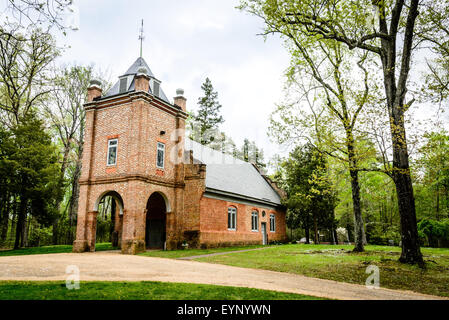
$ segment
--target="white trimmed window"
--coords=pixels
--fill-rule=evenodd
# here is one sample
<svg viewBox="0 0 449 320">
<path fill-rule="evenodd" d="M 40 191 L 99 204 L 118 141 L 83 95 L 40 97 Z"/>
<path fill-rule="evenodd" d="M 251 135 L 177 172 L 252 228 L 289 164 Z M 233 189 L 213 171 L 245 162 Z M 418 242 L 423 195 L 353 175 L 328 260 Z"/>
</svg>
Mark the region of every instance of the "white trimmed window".
<svg viewBox="0 0 449 320">
<path fill-rule="evenodd" d="M 107 165 L 109 166 L 116 165 L 117 161 L 118 140 L 119 139 L 110 139 L 109 141 L 108 139 L 108 144 L 107 161 Z"/>
<path fill-rule="evenodd" d="M 274 214 L 270 214 L 270 232 L 275 232 L 275 216 Z"/>
<path fill-rule="evenodd" d="M 252 231 L 258 231 L 259 229 L 259 218 L 258 213 L 257 211 L 253 211 L 251 217 L 251 227 Z"/>
<path fill-rule="evenodd" d="M 157 145 L 157 162 L 156 164 L 157 168 L 162 169 L 164 169 L 165 157 L 165 145 L 164 143 L 158 142 Z"/>
<path fill-rule="evenodd" d="M 236 230 L 236 213 L 237 209 L 233 207 L 229 207 L 228 210 L 228 230 Z"/>
</svg>

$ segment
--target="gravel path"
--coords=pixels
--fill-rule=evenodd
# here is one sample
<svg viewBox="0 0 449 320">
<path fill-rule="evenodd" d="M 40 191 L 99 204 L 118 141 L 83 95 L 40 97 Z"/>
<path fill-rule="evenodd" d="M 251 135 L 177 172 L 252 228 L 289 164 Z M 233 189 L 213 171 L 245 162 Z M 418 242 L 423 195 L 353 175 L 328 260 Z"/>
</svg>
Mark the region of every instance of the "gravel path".
<svg viewBox="0 0 449 320">
<path fill-rule="evenodd" d="M 443 299 L 438 297 L 415 293 L 410 291 L 401 291 L 386 289 L 369 289 L 364 286 L 308 277 L 292 274 L 256 269 L 251 269 L 191 261 L 128 255 L 123 255 L 118 252 L 70 253 L 0 257 L 0 280 L 65 280 L 67 276 L 65 272 L 68 265 L 77 265 L 80 270 L 81 287 L 83 281 L 99 280 L 104 281 L 139 281 L 144 280 L 174 282 L 197 283 L 255 288 L 303 294 L 336 299 L 385 299 L 390 300 L 403 299 Z"/>
</svg>

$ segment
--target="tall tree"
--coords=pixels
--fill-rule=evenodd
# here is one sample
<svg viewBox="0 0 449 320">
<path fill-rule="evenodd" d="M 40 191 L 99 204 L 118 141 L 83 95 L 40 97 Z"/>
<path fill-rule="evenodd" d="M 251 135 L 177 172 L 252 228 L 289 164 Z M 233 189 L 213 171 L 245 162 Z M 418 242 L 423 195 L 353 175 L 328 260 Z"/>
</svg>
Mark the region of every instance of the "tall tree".
<svg viewBox="0 0 449 320">
<path fill-rule="evenodd" d="M 16 26 L 6 32 L 0 34 L 0 110 L 3 110 L 5 115 L 2 120 L 7 126 L 11 127 L 18 124 L 20 119 L 25 117 L 35 106 L 44 102 L 51 90 L 49 86 L 49 65 L 58 56 L 59 52 L 55 45 L 54 39 L 48 32 L 44 32 L 40 29 L 31 29 L 29 34 L 25 35 L 19 32 L 18 26 Z M 0 26 L 0 31 L 4 28 Z"/>
<path fill-rule="evenodd" d="M 21 120 L 19 124 L 12 129 L 10 138 L 14 148 L 7 159 L 2 159 L 3 163 L 7 163 L 15 169 L 9 173 L 11 186 L 20 200 L 17 213 L 16 234 L 14 246 L 15 249 L 26 244 L 26 232 L 27 216 L 33 216 L 38 219 L 41 223 L 48 224 L 53 218 L 56 212 L 54 204 L 55 200 L 55 196 L 58 192 L 57 178 L 59 169 L 59 165 L 57 159 L 56 149 L 51 142 L 51 138 L 44 130 L 43 122 L 36 117 L 34 113 L 29 113 Z"/>
<path fill-rule="evenodd" d="M 287 193 L 288 197 L 286 198 L 285 203 L 289 209 L 289 220 L 293 226 L 298 221 L 305 229 L 307 241 L 309 237 L 309 229 L 313 228 L 314 239 L 314 243 L 319 243 L 318 229 L 324 228 L 334 230 L 334 218 L 333 214 L 336 203 L 336 197 L 328 176 L 325 157 L 309 144 L 297 147 L 290 153 L 289 158 L 281 162 L 280 171 L 275 174 L 275 178 Z"/>
<path fill-rule="evenodd" d="M 69 219 L 72 223 L 74 212 L 72 212 L 73 200 L 77 193 L 80 168 L 81 164 L 82 144 L 84 129 L 84 121 L 85 115 L 83 105 L 85 101 L 89 82 L 92 76 L 92 67 L 73 66 L 55 70 L 54 81 L 54 88 L 50 93 L 51 102 L 44 106 L 44 114 L 46 118 L 50 120 L 50 124 L 62 146 L 61 151 L 62 155 L 60 171 L 58 182 L 60 194 L 58 194 L 55 206 L 60 211 L 60 206 L 65 193 L 66 180 L 70 180 L 71 192 L 69 203 Z M 58 222 L 61 215 L 57 215 L 53 223 L 53 243 L 58 245 Z M 67 176 L 67 170 L 73 167 L 73 171 L 71 176 Z"/>
<path fill-rule="evenodd" d="M 438 220 L 449 216 L 449 136 L 446 131 L 442 130 L 438 132 L 432 132 L 425 135 L 425 143 L 420 150 L 421 157 L 417 160 L 417 164 L 421 170 L 421 177 L 418 181 L 422 183 L 425 188 L 429 190 L 428 195 L 432 200 L 429 207 L 427 209 L 435 213 L 432 217 Z"/>
<path fill-rule="evenodd" d="M 356 142 L 357 137 L 356 133 L 360 126 L 360 117 L 364 108 L 372 101 L 368 78 L 368 59 L 367 55 L 360 57 L 355 56 L 340 44 L 332 41 L 321 42 L 317 47 L 306 38 L 296 40 L 295 45 L 292 49 L 292 66 L 288 74 L 290 87 L 301 96 L 300 102 L 308 105 L 309 111 L 301 110 L 297 113 L 297 97 L 292 98 L 293 103 L 279 106 L 273 115 L 269 132 L 281 143 L 293 139 L 302 138 L 313 144 L 316 149 L 340 160 L 345 163 L 350 173 L 355 231 L 356 238 L 354 251 L 364 251 L 365 235 L 360 196 L 359 173 L 362 169 L 360 163 L 363 157 L 363 153 Z M 354 79 L 350 72 L 354 67 L 358 69 L 362 79 Z M 309 79 L 309 83 L 304 84 L 304 78 Z M 357 62 L 352 63 L 355 58 Z"/>
<path fill-rule="evenodd" d="M 406 112 L 414 100 L 406 100 L 411 58 L 414 50 L 415 26 L 418 15 L 419 0 L 372 1 L 364 0 L 355 1 L 327 0 L 308 0 L 304 1 L 284 0 L 241 0 L 241 8 L 263 18 L 266 24 L 266 33 L 279 33 L 294 42 L 299 38 L 306 36 L 311 41 L 317 43 L 330 40 L 344 44 L 351 50 L 355 49 L 374 54 L 381 61 L 382 79 L 387 107 L 390 119 L 390 129 L 392 144 L 393 166 L 392 176 L 396 187 L 401 221 L 402 252 L 399 261 L 406 263 L 423 265 L 423 260 L 419 245 L 416 218 L 416 213 L 412 183 L 410 172 L 409 155 L 404 118 Z M 373 8 L 377 17 L 372 16 Z M 421 9 L 426 9 L 421 3 Z"/>
<path fill-rule="evenodd" d="M 225 121 L 220 113 L 221 105 L 218 101 L 218 93 L 214 89 L 210 79 L 207 77 L 201 88 L 203 90 L 204 96 L 198 99 L 198 104 L 199 108 L 196 114 L 194 114 L 192 124 L 191 122 L 193 134 L 191 136 L 192 139 L 199 142 L 204 145 L 208 145 L 214 140 L 215 132 L 220 124 Z"/>
</svg>

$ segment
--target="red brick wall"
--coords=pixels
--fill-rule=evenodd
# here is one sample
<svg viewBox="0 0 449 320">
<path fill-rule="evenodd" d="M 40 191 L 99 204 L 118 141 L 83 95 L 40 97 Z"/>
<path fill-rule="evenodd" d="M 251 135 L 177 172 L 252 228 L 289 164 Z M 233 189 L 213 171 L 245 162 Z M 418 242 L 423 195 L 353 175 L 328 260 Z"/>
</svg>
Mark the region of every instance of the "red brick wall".
<svg viewBox="0 0 449 320">
<path fill-rule="evenodd" d="M 281 211 L 276 211 L 266 207 L 260 206 L 256 206 L 205 197 L 202 197 L 201 201 L 200 216 L 200 242 L 203 247 L 226 245 L 255 244 L 262 244 L 262 238 L 261 223 L 265 221 L 267 229 L 268 241 L 278 240 L 283 242 L 286 238 L 285 217 L 285 212 Z M 237 208 L 237 213 L 236 230 L 228 230 L 228 206 Z M 256 232 L 251 230 L 251 213 L 255 210 L 259 212 L 259 230 Z M 270 232 L 270 214 L 275 214 L 276 228 L 275 232 Z M 262 211 L 266 212 L 265 217 L 262 217 Z"/>
<path fill-rule="evenodd" d="M 104 99 L 86 104 L 86 125 L 81 177 L 76 240 L 74 244 L 74 252 L 93 251 L 95 247 L 97 204 L 104 195 L 112 191 L 116 192 L 121 198 L 120 206 L 124 207 L 121 223 L 120 241 L 122 252 L 132 254 L 145 250 L 145 228 L 147 203 L 152 193 L 157 192 L 163 195 L 167 208 L 166 221 L 167 249 L 179 248 L 184 239 L 193 247 L 204 246 L 231 245 L 262 242 L 262 235 L 260 227 L 258 232 L 251 232 L 251 213 L 253 209 L 259 210 L 259 224 L 266 221 L 268 240 L 285 240 L 285 214 L 262 207 L 256 207 L 204 197 L 207 166 L 198 164 L 182 164 L 175 161 L 184 154 L 184 131 L 186 114 L 152 99 L 150 95 L 142 92 L 135 92 L 120 98 Z M 107 167 L 107 155 L 108 141 L 112 138 L 118 138 L 117 165 Z M 227 230 L 227 209 L 231 204 L 237 208 L 237 231 Z M 162 171 L 156 167 L 157 141 L 165 143 L 165 167 Z M 274 212 L 276 216 L 276 232 L 269 232 L 269 215 Z M 266 210 L 266 217 L 261 217 L 262 210 Z"/>
<path fill-rule="evenodd" d="M 166 200 L 168 209 L 166 222 L 168 248 L 180 241 L 180 224 L 175 217 L 184 212 L 183 193 L 183 165 L 172 162 L 171 154 L 183 155 L 184 143 L 181 129 L 180 139 L 176 139 L 179 134 L 176 130 L 185 128 L 184 115 L 143 93 L 132 93 L 124 97 L 108 100 L 104 99 L 86 104 L 86 123 L 82 170 L 80 181 L 80 192 L 76 240 L 74 244 L 74 251 L 95 250 L 96 205 L 101 197 L 111 191 L 117 192 L 122 198 L 124 210 L 122 221 L 121 246 L 123 253 L 134 253 L 144 250 L 145 240 L 145 217 L 147 202 L 153 192 L 160 192 Z M 117 165 L 107 167 L 107 155 L 108 141 L 112 138 L 118 138 Z M 156 168 L 157 141 L 165 143 L 165 165 L 163 170 Z M 166 133 L 161 135 L 161 130 Z"/>
</svg>

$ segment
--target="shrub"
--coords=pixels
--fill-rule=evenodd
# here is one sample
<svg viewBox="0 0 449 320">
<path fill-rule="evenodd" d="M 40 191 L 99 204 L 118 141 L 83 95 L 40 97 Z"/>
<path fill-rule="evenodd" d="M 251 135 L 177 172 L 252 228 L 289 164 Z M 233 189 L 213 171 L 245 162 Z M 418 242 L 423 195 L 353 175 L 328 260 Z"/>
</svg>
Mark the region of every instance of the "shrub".
<svg viewBox="0 0 449 320">
<path fill-rule="evenodd" d="M 380 245 L 389 245 L 389 240 L 393 240 L 395 245 L 399 244 L 401 238 L 397 226 L 390 226 L 380 223 L 368 223 L 366 226 L 366 234 L 367 242 L 371 244 Z"/>
<path fill-rule="evenodd" d="M 445 219 L 441 221 L 426 218 L 421 220 L 418 224 L 418 229 L 419 235 L 426 245 L 433 247 L 448 246 L 449 242 L 449 219 Z"/>
<path fill-rule="evenodd" d="M 34 229 L 33 232 L 30 233 L 28 241 L 28 246 L 33 247 L 44 246 L 51 245 L 52 243 L 52 229 L 51 227 L 45 228 L 41 227 L 41 228 Z"/>
</svg>

